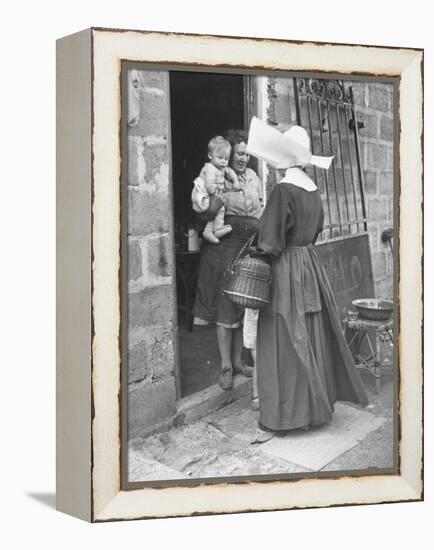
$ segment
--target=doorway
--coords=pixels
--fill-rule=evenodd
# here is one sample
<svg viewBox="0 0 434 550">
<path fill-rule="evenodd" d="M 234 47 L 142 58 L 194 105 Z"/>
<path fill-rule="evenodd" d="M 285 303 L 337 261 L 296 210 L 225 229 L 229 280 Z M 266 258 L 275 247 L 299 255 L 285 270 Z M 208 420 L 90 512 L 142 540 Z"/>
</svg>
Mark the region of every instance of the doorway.
<svg viewBox="0 0 434 550">
<path fill-rule="evenodd" d="M 198 176 L 203 165 L 207 160 L 207 145 L 212 136 L 224 134 L 230 128 L 246 128 L 245 102 L 247 77 L 235 74 L 180 71 L 170 71 L 170 96 L 173 193 L 176 249 L 179 351 L 178 356 L 178 397 L 186 397 L 216 383 L 218 378 L 219 358 L 215 326 L 197 327 L 192 328 L 189 318 L 191 311 L 199 262 L 199 253 L 186 254 L 187 245 L 186 236 L 188 226 L 194 223 L 194 214 L 191 205 L 191 193 L 194 179 Z"/>
<path fill-rule="evenodd" d="M 203 164 L 207 159 L 207 144 L 213 136 L 222 134 L 230 128 L 244 128 L 244 80 L 242 75 L 178 71 L 170 71 L 170 91 L 172 158 L 175 222 L 183 224 L 193 223 L 194 219 L 191 207 L 191 196 L 192 183 L 199 173 Z"/>
</svg>

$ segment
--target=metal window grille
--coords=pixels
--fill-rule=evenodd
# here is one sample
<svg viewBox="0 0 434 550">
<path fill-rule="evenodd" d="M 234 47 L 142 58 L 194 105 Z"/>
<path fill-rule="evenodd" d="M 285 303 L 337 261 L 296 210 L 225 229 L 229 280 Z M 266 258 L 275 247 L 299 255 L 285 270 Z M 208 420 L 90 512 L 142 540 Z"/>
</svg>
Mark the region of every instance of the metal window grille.
<svg viewBox="0 0 434 550">
<path fill-rule="evenodd" d="M 330 169 L 326 171 L 308 166 L 307 171 L 317 184 L 324 200 L 325 221 L 324 228 L 321 238 L 326 239 L 353 235 L 367 230 L 367 226 L 363 174 L 358 129 L 364 125 L 357 120 L 352 86 L 346 86 L 342 81 L 307 78 L 293 78 L 297 123 L 309 130 L 313 154 L 335 157 Z"/>
</svg>

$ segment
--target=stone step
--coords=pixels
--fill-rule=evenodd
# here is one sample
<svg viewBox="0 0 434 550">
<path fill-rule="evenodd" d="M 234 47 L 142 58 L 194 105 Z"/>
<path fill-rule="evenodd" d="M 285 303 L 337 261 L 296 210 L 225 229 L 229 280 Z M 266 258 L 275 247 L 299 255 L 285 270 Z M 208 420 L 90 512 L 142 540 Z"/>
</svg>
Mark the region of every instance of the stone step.
<svg viewBox="0 0 434 550">
<path fill-rule="evenodd" d="M 177 411 L 173 425 L 177 426 L 191 423 L 220 408 L 230 403 L 239 399 L 252 391 L 252 379 L 241 375 L 235 375 L 233 381 L 234 381 L 232 390 L 222 390 L 218 384 L 212 385 L 205 389 L 180 399 L 177 405 Z"/>
</svg>

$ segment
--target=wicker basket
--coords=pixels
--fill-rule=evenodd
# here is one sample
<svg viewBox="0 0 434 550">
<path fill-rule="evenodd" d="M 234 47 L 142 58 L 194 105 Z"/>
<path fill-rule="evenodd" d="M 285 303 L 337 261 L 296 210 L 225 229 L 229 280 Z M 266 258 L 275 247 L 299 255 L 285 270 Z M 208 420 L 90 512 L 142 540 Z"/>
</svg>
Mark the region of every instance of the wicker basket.
<svg viewBox="0 0 434 550">
<path fill-rule="evenodd" d="M 229 269 L 232 275 L 227 288 L 223 291 L 230 300 L 241 307 L 255 309 L 261 309 L 269 303 L 270 299 L 271 267 L 268 263 L 261 259 L 247 256 L 241 257 L 253 241 L 253 235 L 242 248 L 230 265 Z"/>
</svg>

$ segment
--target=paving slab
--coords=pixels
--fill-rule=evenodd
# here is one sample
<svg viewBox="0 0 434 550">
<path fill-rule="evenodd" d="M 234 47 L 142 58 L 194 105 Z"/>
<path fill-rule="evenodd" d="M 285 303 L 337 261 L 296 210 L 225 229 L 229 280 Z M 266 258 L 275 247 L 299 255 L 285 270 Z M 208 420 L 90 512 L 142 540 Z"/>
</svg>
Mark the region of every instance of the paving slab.
<svg viewBox="0 0 434 550">
<path fill-rule="evenodd" d="M 334 459 L 358 444 L 370 433 L 376 430 L 385 422 L 385 418 L 379 417 L 365 411 L 343 403 L 336 403 L 333 418 L 331 422 L 323 426 L 306 430 L 293 430 L 280 437 L 275 437 L 264 443 L 261 447 L 262 451 L 284 459 L 315 471 L 321 470 Z"/>
<path fill-rule="evenodd" d="M 257 445 L 250 445 L 248 441 L 228 436 L 206 420 L 202 420 L 191 425 L 175 428 L 166 433 L 135 440 L 130 444 L 129 453 L 129 481 L 136 481 L 164 479 L 165 467 L 170 475 L 167 479 L 207 478 L 237 476 L 249 476 L 305 472 L 303 468 L 284 459 L 263 453 Z M 141 474 L 145 469 L 148 460 L 152 471 L 140 478 Z M 154 463 L 162 464 L 162 468 L 158 469 Z M 153 471 L 157 475 L 162 477 L 153 477 Z M 137 459 L 142 454 L 143 460 Z"/>
<path fill-rule="evenodd" d="M 250 409 L 250 395 L 248 399 L 244 398 L 209 416 L 207 420 L 209 424 L 215 427 L 227 436 L 231 438 L 236 438 L 249 444 L 261 444 L 273 438 L 275 434 L 271 432 L 265 432 L 258 427 L 259 412 Z"/>
<path fill-rule="evenodd" d="M 129 463 L 128 468 L 128 480 L 131 482 L 142 482 L 162 480 L 177 480 L 185 478 L 185 475 L 180 472 L 166 466 L 160 462 L 146 457 L 140 452 L 130 451 L 128 459 Z"/>
<path fill-rule="evenodd" d="M 395 458 L 398 454 L 395 452 L 394 429 L 394 417 L 393 413 L 394 403 L 394 389 L 393 377 L 389 375 L 384 376 L 381 392 L 378 395 L 374 390 L 374 383 L 371 376 L 367 374 L 364 379 L 371 405 L 369 412 L 377 416 L 386 418 L 386 422 L 377 430 L 367 435 L 367 437 L 356 446 L 336 458 L 323 469 L 325 471 L 332 471 L 390 469 L 395 468 Z"/>
</svg>

